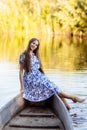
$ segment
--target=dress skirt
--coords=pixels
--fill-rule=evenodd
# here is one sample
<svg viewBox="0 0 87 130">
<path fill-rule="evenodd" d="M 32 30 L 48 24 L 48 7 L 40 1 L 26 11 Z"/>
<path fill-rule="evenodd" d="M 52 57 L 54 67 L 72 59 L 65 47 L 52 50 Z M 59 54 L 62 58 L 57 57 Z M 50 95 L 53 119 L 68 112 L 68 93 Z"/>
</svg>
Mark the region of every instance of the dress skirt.
<svg viewBox="0 0 87 130">
<path fill-rule="evenodd" d="M 49 79 L 46 75 L 41 72 L 40 73 L 39 67 L 40 69 L 40 63 L 37 57 L 33 54 L 31 56 L 30 54 L 31 60 L 31 70 L 27 73 L 25 72 L 23 76 L 23 81 L 25 89 L 24 93 L 23 94 L 23 98 L 25 98 L 25 99 L 30 101 L 37 102 L 46 100 L 52 96 L 53 95 L 55 94 L 53 93 L 59 94 L 61 91 L 58 86 L 51 81 Z M 25 57 L 23 53 L 20 56 L 20 63 L 22 64 L 24 63 L 24 59 Z"/>
</svg>

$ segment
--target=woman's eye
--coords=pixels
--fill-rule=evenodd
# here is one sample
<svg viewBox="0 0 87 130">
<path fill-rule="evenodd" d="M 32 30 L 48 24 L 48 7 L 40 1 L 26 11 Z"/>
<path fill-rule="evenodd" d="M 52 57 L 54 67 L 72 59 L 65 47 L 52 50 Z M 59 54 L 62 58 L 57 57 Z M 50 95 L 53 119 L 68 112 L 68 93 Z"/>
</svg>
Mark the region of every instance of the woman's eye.
<svg viewBox="0 0 87 130">
<path fill-rule="evenodd" d="M 37 47 L 39 45 L 37 43 L 33 42 L 31 43 Z"/>
</svg>

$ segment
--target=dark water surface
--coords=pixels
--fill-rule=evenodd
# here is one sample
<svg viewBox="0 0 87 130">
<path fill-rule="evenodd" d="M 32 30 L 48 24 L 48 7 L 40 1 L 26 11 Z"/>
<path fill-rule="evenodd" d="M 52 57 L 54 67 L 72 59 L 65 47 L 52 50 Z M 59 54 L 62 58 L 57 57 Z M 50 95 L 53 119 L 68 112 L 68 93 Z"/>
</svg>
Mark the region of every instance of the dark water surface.
<svg viewBox="0 0 87 130">
<path fill-rule="evenodd" d="M 83 98 L 87 98 L 87 44 L 86 39 L 78 38 L 79 37 L 75 38 L 67 37 L 69 38 L 63 37 L 57 37 L 59 36 L 53 37 L 46 37 L 42 38 L 38 36 L 41 42 L 40 51 L 42 61 L 45 71 L 46 75 L 62 89 L 65 93 L 76 95 Z M 20 39 L 17 38 L 13 39 L 9 39 L 11 40 L 5 39 L 0 39 L 0 91 L 0 108 L 2 107 L 10 100 L 20 92 L 19 75 L 19 67 L 18 63 L 19 55 L 26 47 L 27 46 L 28 38 L 26 40 L 19 38 Z M 69 104 L 70 104 L 72 108 L 69 112 L 72 118 L 75 130 L 87 130 L 87 100 L 83 103 L 73 103 L 72 101 L 68 100 L 67 100 Z"/>
</svg>

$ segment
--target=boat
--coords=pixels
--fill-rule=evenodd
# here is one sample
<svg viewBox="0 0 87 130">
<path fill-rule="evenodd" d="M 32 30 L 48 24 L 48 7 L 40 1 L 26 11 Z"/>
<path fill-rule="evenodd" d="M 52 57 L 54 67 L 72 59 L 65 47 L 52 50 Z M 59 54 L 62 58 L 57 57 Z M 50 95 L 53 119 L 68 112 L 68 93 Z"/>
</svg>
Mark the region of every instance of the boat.
<svg viewBox="0 0 87 130">
<path fill-rule="evenodd" d="M 68 111 L 65 106 L 61 100 L 58 95 L 54 94 L 52 97 L 47 100 L 39 102 L 30 102 L 23 99 L 22 94 L 19 94 L 10 101 L 3 107 L 0 110 L 0 130 L 73 130 L 73 124 L 70 116 Z"/>
</svg>

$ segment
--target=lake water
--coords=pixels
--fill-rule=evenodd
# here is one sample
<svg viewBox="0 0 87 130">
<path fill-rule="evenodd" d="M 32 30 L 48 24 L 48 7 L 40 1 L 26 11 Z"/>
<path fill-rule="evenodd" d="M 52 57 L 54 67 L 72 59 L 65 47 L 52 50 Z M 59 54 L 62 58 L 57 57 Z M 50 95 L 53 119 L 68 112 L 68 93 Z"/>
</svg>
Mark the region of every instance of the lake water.
<svg viewBox="0 0 87 130">
<path fill-rule="evenodd" d="M 86 44 L 84 39 L 75 39 L 71 40 L 69 37 L 69 39 L 59 38 L 50 38 L 50 40 L 45 38 L 45 39 L 43 42 L 41 38 L 41 40 L 43 44 L 41 44 L 40 52 L 41 54 L 42 60 L 44 67 L 46 75 L 62 89 L 65 93 L 76 95 L 83 98 L 87 98 L 87 50 L 87 44 Z M 0 91 L 0 108 L 2 107 L 15 96 L 20 92 L 19 75 L 19 68 L 18 64 L 19 54 L 23 51 L 26 46 L 26 44 L 25 43 L 21 44 L 20 42 L 16 43 L 12 42 L 9 43 L 5 42 L 2 41 L 0 45 Z M 69 104 L 70 104 L 72 108 L 69 113 L 72 117 L 73 122 L 75 130 L 87 130 L 87 100 L 83 103 L 73 103 L 72 101 L 68 100 L 67 100 Z"/>
</svg>

